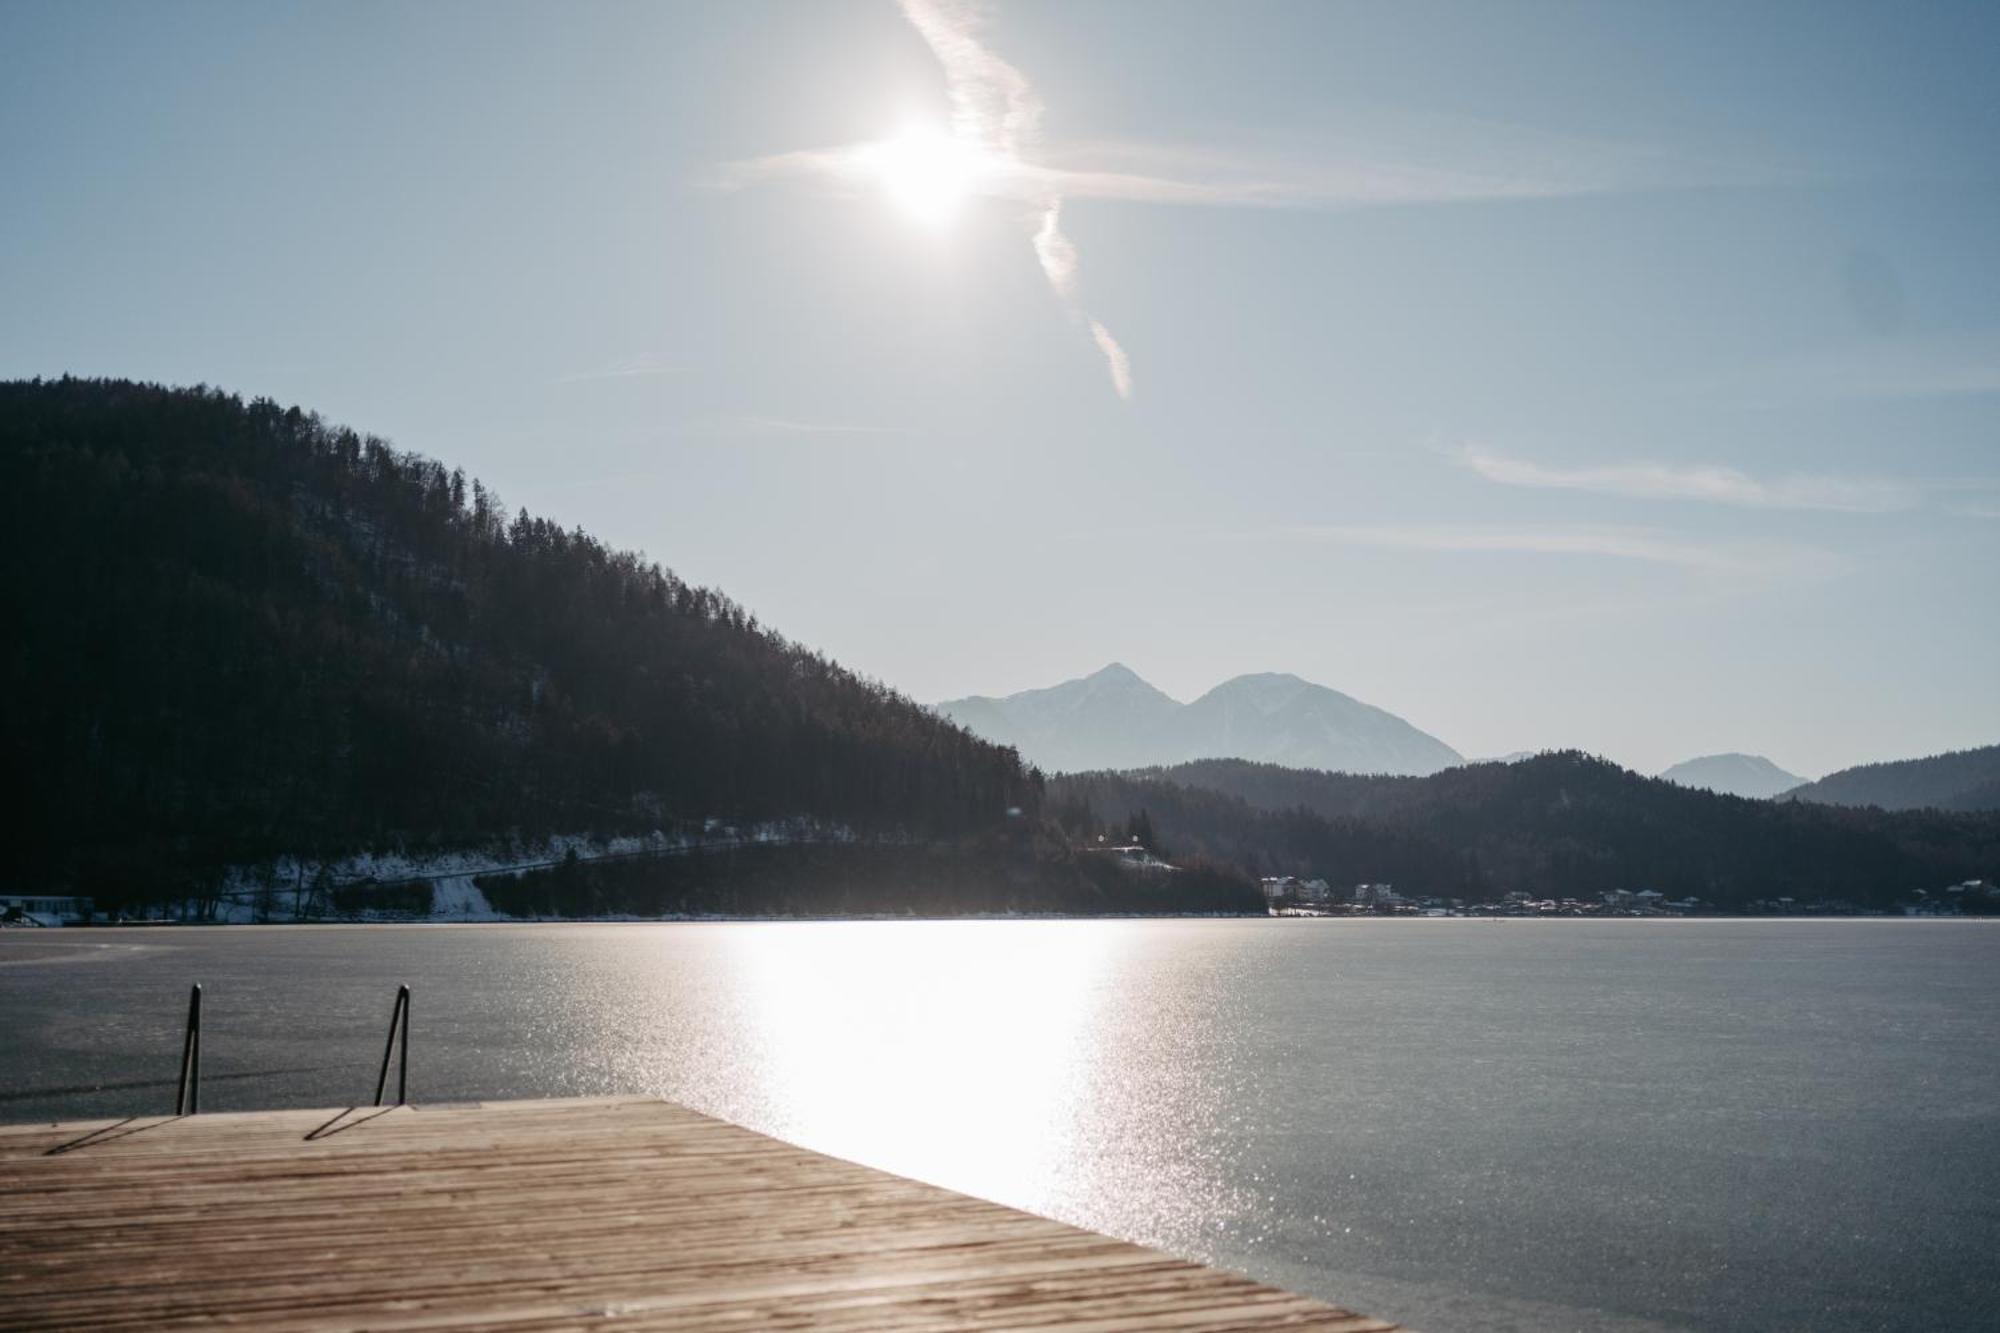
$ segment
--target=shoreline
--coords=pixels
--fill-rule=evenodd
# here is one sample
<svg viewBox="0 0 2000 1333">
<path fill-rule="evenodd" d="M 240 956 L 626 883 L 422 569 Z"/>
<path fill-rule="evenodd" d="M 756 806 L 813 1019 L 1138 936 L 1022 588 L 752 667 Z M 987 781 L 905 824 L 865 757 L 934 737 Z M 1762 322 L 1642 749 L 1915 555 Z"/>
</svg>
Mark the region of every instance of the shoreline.
<svg viewBox="0 0 2000 1333">
<path fill-rule="evenodd" d="M 385 927 L 578 926 L 626 925 L 657 926 L 704 924 L 906 924 L 1116 921 L 1265 921 L 1425 925 L 1479 922 L 1514 925 L 1541 925 L 1899 923 L 2000 923 L 2000 916 L 1872 913 L 1771 915 L 1577 916 L 1536 917 L 1385 915 L 1278 916 L 1243 913 L 973 913 L 954 915 L 877 914 L 837 915 L 711 915 L 547 917 L 453 919 L 446 917 L 380 918 L 336 918 L 259 922 L 163 920 L 77 923 L 59 926 L 0 925 L 0 933 L 20 932 L 194 929 L 267 930 Z"/>
</svg>

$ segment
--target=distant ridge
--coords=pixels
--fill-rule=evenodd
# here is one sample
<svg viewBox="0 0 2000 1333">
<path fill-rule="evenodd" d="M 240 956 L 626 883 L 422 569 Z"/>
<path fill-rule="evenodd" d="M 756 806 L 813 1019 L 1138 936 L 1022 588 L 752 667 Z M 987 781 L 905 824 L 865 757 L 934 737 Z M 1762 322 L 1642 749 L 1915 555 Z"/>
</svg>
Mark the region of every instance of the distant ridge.
<svg viewBox="0 0 2000 1333">
<path fill-rule="evenodd" d="M 1847 806 L 1875 806 L 1888 810 L 1927 808 L 1964 811 L 2000 809 L 2000 744 L 1914 759 L 1867 764 L 1849 768 L 1784 792 L 1783 799 Z"/>
<path fill-rule="evenodd" d="M 1565 750 L 1511 763 L 1487 762 L 1454 767 L 1426 777 L 1364 777 L 1218 759 L 1146 771 L 1061 774 L 1046 781 L 1046 806 L 1074 837 L 1120 832 L 1139 820 L 1168 851 L 1278 875 L 1324 878 L 1336 886 L 1388 882 L 1404 894 L 1489 901 L 1510 893 L 1595 900 L 1607 890 L 1647 889 L 1731 912 L 1781 898 L 1887 909 L 1967 880 L 2000 878 L 2000 812 L 1848 810 L 1800 802 L 1742 800 L 1643 776 L 1601 758 Z"/>
<path fill-rule="evenodd" d="M 1737 753 L 1725 753 L 1690 759 L 1674 765 L 1658 774 L 1661 779 L 1685 786 L 1728 795 L 1759 799 L 1774 797 L 1808 781 L 1802 776 L 1788 772 L 1762 756 Z"/>
<path fill-rule="evenodd" d="M 1179 703 L 1121 664 L 1113 663 L 1086 677 L 1003 697 L 975 696 L 937 704 L 938 711 L 984 739 L 1014 747 L 1029 761 L 1053 772 L 1135 768 L 1174 764 L 1202 758 L 1235 758 L 1337 772 L 1424 775 L 1465 762 L 1456 750 L 1392 714 L 1288 673 L 1261 673 L 1232 677 L 1187 705 Z"/>
</svg>

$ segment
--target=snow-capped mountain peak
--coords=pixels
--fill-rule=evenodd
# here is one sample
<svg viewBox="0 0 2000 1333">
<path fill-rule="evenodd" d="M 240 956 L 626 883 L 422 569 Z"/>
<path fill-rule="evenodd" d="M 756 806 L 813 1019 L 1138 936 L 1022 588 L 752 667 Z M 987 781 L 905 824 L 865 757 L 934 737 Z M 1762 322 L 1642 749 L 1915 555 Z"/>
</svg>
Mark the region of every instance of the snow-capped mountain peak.
<svg viewBox="0 0 2000 1333">
<path fill-rule="evenodd" d="M 1463 762 L 1455 750 L 1391 714 L 1289 673 L 1249 673 L 1224 682 L 1183 706 L 1121 664 L 1114 663 L 1086 677 L 1001 698 L 975 697 L 941 703 L 939 710 L 985 738 L 1017 747 L 1026 759 L 1052 771 L 1145 767 L 1202 758 L 1229 757 L 1340 771 L 1425 774 Z"/>
</svg>

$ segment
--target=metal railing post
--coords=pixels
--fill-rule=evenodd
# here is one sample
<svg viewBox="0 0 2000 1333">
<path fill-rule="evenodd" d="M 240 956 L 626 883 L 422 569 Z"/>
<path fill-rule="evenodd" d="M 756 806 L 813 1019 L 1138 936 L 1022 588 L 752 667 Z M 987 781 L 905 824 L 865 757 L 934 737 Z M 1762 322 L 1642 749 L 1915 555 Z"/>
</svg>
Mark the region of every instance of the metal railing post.
<svg viewBox="0 0 2000 1333">
<path fill-rule="evenodd" d="M 397 1049 L 399 1029 L 401 1036 L 401 1057 L 399 1071 L 398 1105 L 406 1102 L 408 1058 L 408 1020 L 411 989 L 406 985 L 400 985 L 393 1008 L 387 1041 L 383 1055 L 373 1105 L 380 1106 L 384 1095 L 391 1054 Z"/>
<path fill-rule="evenodd" d="M 408 987 L 405 985 L 399 988 L 402 1002 L 402 1017 L 399 1062 L 399 1075 L 397 1104 L 402 1105 L 407 1103 L 407 1084 L 409 1048 L 409 1030 L 411 1003 L 411 995 Z"/>
<path fill-rule="evenodd" d="M 198 982 L 192 986 L 186 1023 L 175 1115 L 182 1116 L 198 1113 L 199 1107 L 201 1002 L 202 986 Z"/>
</svg>

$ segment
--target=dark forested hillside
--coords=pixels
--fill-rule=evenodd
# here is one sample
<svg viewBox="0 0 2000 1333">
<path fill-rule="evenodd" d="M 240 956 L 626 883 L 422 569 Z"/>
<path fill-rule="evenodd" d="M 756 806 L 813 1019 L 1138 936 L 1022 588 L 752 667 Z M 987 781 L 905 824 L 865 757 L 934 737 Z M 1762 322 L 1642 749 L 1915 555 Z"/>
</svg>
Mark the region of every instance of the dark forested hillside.
<svg viewBox="0 0 2000 1333">
<path fill-rule="evenodd" d="M 1325 771 L 1230 759 L 1204 759 L 1171 766 L 1136 770 L 1125 776 L 1143 780 L 1159 780 L 1239 797 L 1253 807 L 1274 812 L 1304 809 L 1328 818 L 1359 816 L 1391 810 L 1423 789 L 1424 778 Z"/>
<path fill-rule="evenodd" d="M 1406 893 L 1485 900 L 1518 891 L 1540 896 L 1593 897 L 1609 889 L 1656 889 L 1672 897 L 1694 896 L 1723 907 L 1780 896 L 1880 904 L 1970 878 L 2000 876 L 2000 814 L 1853 810 L 1725 797 L 1641 776 L 1600 759 L 1565 751 L 1514 763 L 1467 765 L 1424 778 L 1356 777 L 1229 761 L 1211 761 L 1137 773 L 1060 775 L 1049 780 L 1048 803 L 1053 816 L 1077 833 L 1123 828 L 1142 811 L 1169 854 L 1195 853 L 1261 873 L 1312 874 L 1339 884 L 1391 882 Z"/>
<path fill-rule="evenodd" d="M 5 745 L 19 875 L 120 900 L 220 866 L 286 853 L 323 856 L 394 842 L 440 845 L 548 831 L 650 829 L 681 819 L 810 815 L 858 830 L 928 838 L 980 837 L 1035 818 L 1039 780 L 1015 756 L 768 630 L 726 597 L 545 519 L 503 513 L 495 497 L 459 472 L 292 409 L 211 391 L 67 380 L 0 384 L 0 546 L 6 561 Z"/>
<path fill-rule="evenodd" d="M 1948 810 L 2000 810 L 2000 744 L 1916 759 L 1859 765 L 1783 792 L 1782 799 L 1848 806 L 1875 806 L 1889 810 L 1933 808 Z"/>
</svg>

